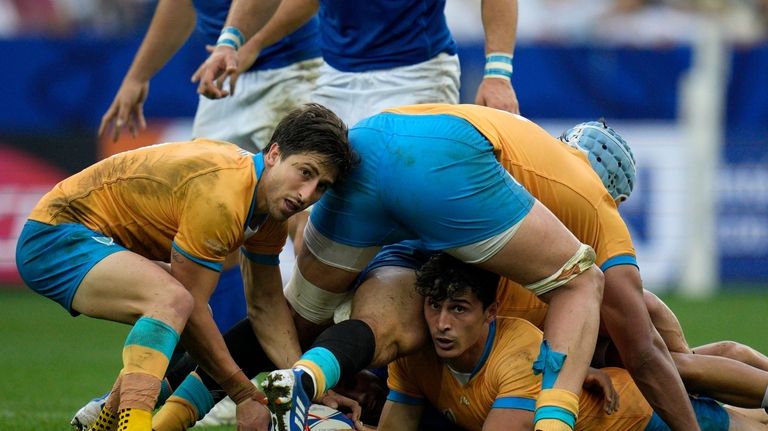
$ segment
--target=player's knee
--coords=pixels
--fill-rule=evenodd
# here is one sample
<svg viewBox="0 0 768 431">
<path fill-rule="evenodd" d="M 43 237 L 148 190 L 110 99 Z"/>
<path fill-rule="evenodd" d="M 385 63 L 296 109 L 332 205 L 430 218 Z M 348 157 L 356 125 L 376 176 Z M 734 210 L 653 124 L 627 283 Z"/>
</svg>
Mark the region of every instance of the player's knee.
<svg viewBox="0 0 768 431">
<path fill-rule="evenodd" d="M 728 340 L 717 342 L 714 347 L 717 355 L 735 359 L 737 360 L 744 361 L 748 358 L 751 352 L 750 348 L 740 343 L 733 341 Z"/>
<path fill-rule="evenodd" d="M 327 291 L 313 284 L 309 281 L 305 279 L 296 265 L 292 276 L 284 290 L 285 297 L 294 312 L 303 319 L 316 325 L 323 325 L 331 323 L 337 308 L 349 299 L 351 292 L 336 293 Z"/>
<path fill-rule="evenodd" d="M 604 291 L 604 282 L 605 280 L 603 272 L 596 266 L 592 264 L 592 267 L 583 274 L 586 277 L 588 277 L 588 283 L 593 293 L 597 299 L 601 304 Z"/>
<path fill-rule="evenodd" d="M 524 286 L 538 296 L 546 295 L 550 292 L 563 286 L 571 289 L 576 290 L 585 295 L 591 295 L 588 299 L 596 299 L 598 304 L 602 301 L 604 278 L 602 272 L 594 265 L 595 259 L 595 252 L 591 247 L 585 244 L 581 244 L 572 257 L 567 261 L 556 271 L 547 277 L 536 282 Z"/>
<path fill-rule="evenodd" d="M 167 290 L 164 300 L 165 306 L 168 310 L 171 313 L 184 321 L 190 316 L 194 307 L 194 299 L 190 292 L 180 284 L 176 284 Z"/>
</svg>

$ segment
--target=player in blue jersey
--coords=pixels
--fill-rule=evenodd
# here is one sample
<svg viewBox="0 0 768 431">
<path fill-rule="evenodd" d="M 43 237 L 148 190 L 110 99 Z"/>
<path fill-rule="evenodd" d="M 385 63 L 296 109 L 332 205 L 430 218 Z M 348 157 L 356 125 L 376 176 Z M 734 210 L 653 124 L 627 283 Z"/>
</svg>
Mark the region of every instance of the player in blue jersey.
<svg viewBox="0 0 768 431">
<path fill-rule="evenodd" d="M 223 76 L 236 75 L 238 62 L 244 63 L 244 67 L 260 57 L 263 48 L 272 44 L 307 20 L 317 11 L 320 24 L 320 43 L 325 62 L 313 100 L 330 108 L 350 125 L 367 116 L 389 107 L 417 103 L 457 103 L 459 95 L 459 66 L 455 43 L 447 26 L 444 12 L 445 0 L 346 2 L 342 0 L 284 0 L 267 25 L 252 37 L 239 53 L 226 47 L 217 48 L 198 72 L 200 93 L 213 98 L 225 97 L 229 92 L 223 88 Z M 482 17 L 485 34 L 486 65 L 484 78 L 477 91 L 476 103 L 515 112 L 519 111 L 517 97 L 511 84 L 512 64 L 517 22 L 517 1 L 489 0 L 482 2 Z M 243 1 L 234 4 L 227 23 L 247 35 L 253 34 L 258 26 L 256 18 L 267 9 L 263 2 Z"/>
</svg>

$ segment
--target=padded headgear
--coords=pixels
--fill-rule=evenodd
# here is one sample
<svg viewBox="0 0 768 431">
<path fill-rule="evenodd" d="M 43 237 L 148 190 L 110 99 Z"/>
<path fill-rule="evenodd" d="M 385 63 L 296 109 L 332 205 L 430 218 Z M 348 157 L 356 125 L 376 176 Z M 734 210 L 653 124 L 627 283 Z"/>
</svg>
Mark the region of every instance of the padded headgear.
<svg viewBox="0 0 768 431">
<path fill-rule="evenodd" d="M 609 127 L 602 120 L 582 123 L 564 132 L 559 139 L 568 145 L 581 150 L 585 152 L 592 167 L 597 174 L 614 200 L 624 200 L 630 196 L 636 181 L 636 168 L 634 156 L 628 144 L 616 131 Z"/>
</svg>

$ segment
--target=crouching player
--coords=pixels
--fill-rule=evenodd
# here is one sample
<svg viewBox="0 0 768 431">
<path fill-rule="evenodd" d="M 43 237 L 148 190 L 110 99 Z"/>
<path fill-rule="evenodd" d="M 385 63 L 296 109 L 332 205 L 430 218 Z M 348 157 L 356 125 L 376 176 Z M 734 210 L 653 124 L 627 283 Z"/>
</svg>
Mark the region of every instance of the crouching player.
<svg viewBox="0 0 768 431">
<path fill-rule="evenodd" d="M 540 330 L 525 320 L 513 318 L 496 318 L 497 305 L 495 295 L 498 276 L 462 262 L 446 254 L 437 254 L 418 271 L 416 288 L 424 297 L 423 311 L 432 341 L 432 347 L 389 364 L 390 395 L 384 407 L 378 430 L 417 431 L 425 399 L 432 404 L 449 419 L 467 430 L 490 431 L 530 430 L 533 426 L 536 400 L 546 383 L 538 371 L 543 367 L 536 359 L 547 346 Z M 628 431 L 669 430 L 668 426 L 655 414 L 625 369 L 608 368 L 604 370 L 611 382 L 601 381 L 601 370 L 593 370 L 579 399 L 579 414 L 574 430 Z M 711 399 L 694 399 L 692 403 L 699 423 L 703 431 L 750 430 L 765 429 L 763 425 L 738 413 L 727 410 Z"/>
<path fill-rule="evenodd" d="M 278 125 L 269 145 L 260 154 L 252 154 L 230 143 L 206 140 L 152 146 L 112 156 L 61 182 L 36 205 L 20 236 L 16 256 L 19 273 L 30 288 L 53 300 L 75 316 L 79 314 L 133 325 L 122 351 L 123 367 L 93 429 L 151 431 L 151 416 L 170 357 L 179 339 L 196 360 L 244 411 L 267 415 L 255 387 L 232 359 L 206 305 L 227 255 L 243 247 L 247 263 L 243 266 L 251 307 L 262 311 L 253 314 L 257 326 L 270 333 L 262 339 L 266 350 L 291 352 L 298 358 L 299 346 L 285 299 L 276 258 L 286 239 L 284 220 L 315 202 L 331 184 L 344 175 L 355 161 L 348 142 L 346 125 L 333 113 L 320 105 L 307 105 L 288 114 Z"/>
</svg>

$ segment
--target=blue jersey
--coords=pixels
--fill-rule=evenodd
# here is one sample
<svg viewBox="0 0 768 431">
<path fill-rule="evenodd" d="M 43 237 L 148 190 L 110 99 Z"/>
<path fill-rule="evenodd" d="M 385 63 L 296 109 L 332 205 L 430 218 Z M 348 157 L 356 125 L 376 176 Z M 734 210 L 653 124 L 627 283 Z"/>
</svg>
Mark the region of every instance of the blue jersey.
<svg viewBox="0 0 768 431">
<path fill-rule="evenodd" d="M 273 69 L 287 66 L 297 62 L 322 56 L 318 42 L 318 19 L 314 16 L 311 20 L 295 31 L 276 43 L 264 49 L 250 70 L 260 70 Z M 208 45 L 215 45 L 221 30 L 224 26 L 232 0 L 192 0 L 197 14 L 197 21 L 196 32 L 204 43 Z"/>
<path fill-rule="evenodd" d="M 321 21 L 320 31 L 323 57 L 328 64 L 339 70 L 347 72 L 357 72 L 390 68 L 415 64 L 426 61 L 441 53 L 456 54 L 456 45 L 448 28 L 444 12 L 445 0 L 374 0 L 368 1 L 320 0 L 319 17 Z"/>
</svg>

